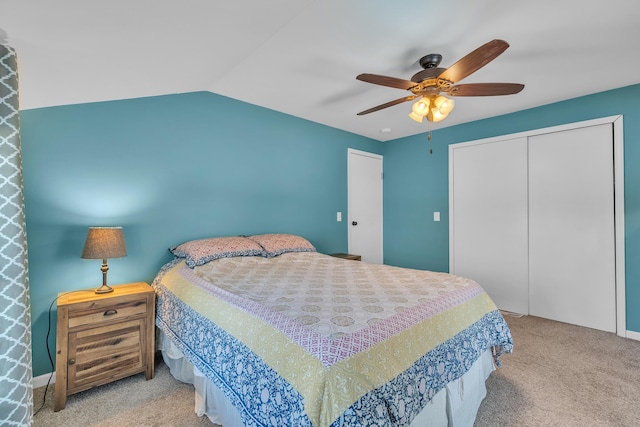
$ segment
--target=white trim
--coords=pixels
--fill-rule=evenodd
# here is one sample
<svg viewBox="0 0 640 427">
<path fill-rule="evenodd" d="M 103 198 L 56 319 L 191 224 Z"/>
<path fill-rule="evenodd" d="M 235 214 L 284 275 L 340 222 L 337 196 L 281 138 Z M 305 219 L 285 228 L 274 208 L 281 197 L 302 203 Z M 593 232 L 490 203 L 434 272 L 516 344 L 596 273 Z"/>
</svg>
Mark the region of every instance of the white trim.
<svg viewBox="0 0 640 427">
<path fill-rule="evenodd" d="M 32 379 L 32 386 L 34 389 L 46 386 L 49 381 L 50 385 L 55 384 L 56 380 L 56 374 L 54 370 L 50 383 L 49 380 L 50 376 L 51 376 L 51 372 L 41 375 Z"/>
<path fill-rule="evenodd" d="M 626 329 L 626 295 L 625 266 L 626 253 L 625 252 L 625 224 L 624 220 L 625 216 L 624 195 L 624 151 L 623 118 L 624 116 L 620 115 L 612 118 L 614 137 L 614 188 L 615 196 L 614 200 L 615 220 L 615 242 L 616 264 L 615 270 L 616 292 L 617 334 L 624 337 Z"/>
<path fill-rule="evenodd" d="M 629 337 L 629 333 L 626 329 L 626 308 L 625 255 L 624 192 L 624 148 L 623 115 L 615 115 L 606 117 L 544 128 L 531 130 L 518 133 L 458 143 L 449 145 L 449 251 L 449 264 L 451 270 L 453 263 L 453 253 L 454 249 L 452 244 L 454 231 L 452 226 L 453 222 L 453 202 L 451 197 L 453 186 L 453 150 L 468 146 L 532 136 L 604 124 L 612 124 L 614 135 L 613 147 L 614 153 L 614 191 L 616 196 L 614 201 L 615 219 L 615 237 L 616 265 L 615 269 L 616 293 L 616 327 L 617 335 L 624 337 Z"/>
<path fill-rule="evenodd" d="M 364 151 L 351 148 L 348 148 L 348 153 L 358 154 L 361 155 L 379 159 L 383 160 L 383 156 L 379 154 Z"/>
<path fill-rule="evenodd" d="M 629 339 L 636 340 L 640 341 L 640 332 L 626 330 L 626 336 L 624 335 L 622 336 Z"/>
<path fill-rule="evenodd" d="M 534 136 L 585 127 L 601 125 L 602 124 L 614 124 L 624 116 L 620 115 L 615 115 L 601 118 L 565 124 L 544 128 L 536 129 L 510 134 L 474 140 L 452 144 L 449 145 L 449 153 L 453 149 L 468 146 L 504 140 L 508 140 L 517 138 Z"/>
</svg>

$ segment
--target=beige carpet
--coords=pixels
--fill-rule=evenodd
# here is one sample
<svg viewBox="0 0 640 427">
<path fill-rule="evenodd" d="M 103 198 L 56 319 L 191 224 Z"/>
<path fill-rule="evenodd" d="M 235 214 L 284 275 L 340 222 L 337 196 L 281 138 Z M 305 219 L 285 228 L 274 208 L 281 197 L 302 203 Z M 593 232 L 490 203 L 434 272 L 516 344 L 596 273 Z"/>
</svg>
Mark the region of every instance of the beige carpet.
<svg viewBox="0 0 640 427">
<path fill-rule="evenodd" d="M 514 337 L 514 353 L 503 358 L 503 367 L 494 372 L 487 381 L 488 394 L 480 408 L 475 426 L 503 426 L 538 427 L 549 426 L 578 427 L 640 427 L 640 342 L 619 337 L 614 334 L 529 316 L 515 318 L 505 315 Z"/>
<path fill-rule="evenodd" d="M 578 427 L 640 427 L 640 342 L 620 338 L 613 334 L 528 316 L 519 318 L 506 315 L 506 319 L 512 330 L 515 343 L 515 354 L 503 356 L 503 367 L 494 372 L 487 382 L 488 393 L 478 413 L 475 427 L 511 426 L 526 427 L 543 427 L 547 426 Z M 49 387 L 45 406 L 34 419 L 34 426 L 50 427 L 174 426 L 187 427 L 214 426 L 206 417 L 199 418 L 194 412 L 194 398 L 192 386 L 180 383 L 171 377 L 166 366 L 158 360 L 155 379 L 147 382 L 141 374 L 92 390 L 69 396 L 66 408 L 58 413 L 53 412 L 53 387 Z M 42 405 L 44 387 L 34 390 L 34 403 L 36 410 Z"/>
<path fill-rule="evenodd" d="M 179 382 L 172 377 L 167 366 L 157 356 L 155 377 L 147 382 L 144 373 L 132 376 L 104 386 L 69 396 L 65 408 L 58 412 L 53 412 L 54 387 L 50 386 L 47 392 L 46 404 L 34 418 L 34 427 L 122 427 L 126 426 L 147 427 L 172 426 L 189 427 L 212 427 L 213 425 L 207 417 L 198 417 L 194 411 L 194 391 L 193 386 Z M 45 386 L 34 390 L 34 413 L 42 406 Z"/>
</svg>

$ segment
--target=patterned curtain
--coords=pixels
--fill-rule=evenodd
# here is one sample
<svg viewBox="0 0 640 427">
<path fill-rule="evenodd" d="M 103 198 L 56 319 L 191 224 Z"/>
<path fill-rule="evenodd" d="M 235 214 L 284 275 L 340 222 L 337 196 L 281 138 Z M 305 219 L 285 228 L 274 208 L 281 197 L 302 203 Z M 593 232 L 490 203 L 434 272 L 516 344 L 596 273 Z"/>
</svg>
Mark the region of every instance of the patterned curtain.
<svg viewBox="0 0 640 427">
<path fill-rule="evenodd" d="M 30 316 L 26 236 L 24 217 L 24 201 L 23 197 L 19 118 L 17 60 L 14 49 L 0 44 L 0 426 L 32 426 L 33 410 Z"/>
</svg>

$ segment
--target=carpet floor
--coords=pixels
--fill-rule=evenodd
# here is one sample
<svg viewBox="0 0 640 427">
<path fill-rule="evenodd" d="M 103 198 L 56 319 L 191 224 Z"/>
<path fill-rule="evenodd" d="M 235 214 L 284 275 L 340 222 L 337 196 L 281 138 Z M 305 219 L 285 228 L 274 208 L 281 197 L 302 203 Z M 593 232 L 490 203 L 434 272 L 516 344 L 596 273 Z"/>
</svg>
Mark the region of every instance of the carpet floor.
<svg viewBox="0 0 640 427">
<path fill-rule="evenodd" d="M 513 334 L 515 346 L 514 353 L 502 357 L 503 366 L 491 374 L 487 382 L 487 395 L 479 410 L 475 427 L 511 426 L 526 427 L 640 427 L 640 342 L 619 337 L 614 334 L 529 316 L 505 316 Z M 195 414 L 193 386 L 175 380 L 159 356 L 156 362 L 156 374 L 154 380 L 146 381 L 143 373 L 94 389 L 69 396 L 65 410 L 53 413 L 53 387 L 49 386 L 45 404 L 34 418 L 34 427 L 93 427 L 132 426 L 149 427 L 172 426 L 189 427 L 214 426 L 206 417 L 199 417 Z M 36 410 L 42 406 L 45 386 L 34 390 L 34 406 Z"/>
</svg>

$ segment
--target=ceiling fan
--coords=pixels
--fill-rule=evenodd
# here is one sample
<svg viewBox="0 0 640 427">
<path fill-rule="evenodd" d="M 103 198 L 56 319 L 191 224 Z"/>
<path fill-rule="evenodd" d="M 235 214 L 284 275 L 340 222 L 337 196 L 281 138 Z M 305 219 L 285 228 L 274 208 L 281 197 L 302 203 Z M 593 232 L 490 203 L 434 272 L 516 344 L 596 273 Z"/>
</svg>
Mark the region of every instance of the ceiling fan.
<svg viewBox="0 0 640 427">
<path fill-rule="evenodd" d="M 447 69 L 438 67 L 443 57 L 439 54 L 429 54 L 421 58 L 419 62 L 423 69 L 412 76 L 410 80 L 367 73 L 358 75 L 356 79 L 370 83 L 395 88 L 408 90 L 413 93 L 408 96 L 385 103 L 358 113 L 358 115 L 364 115 L 408 101 L 417 100 L 413 105 L 412 112 L 408 115 L 414 120 L 420 122 L 425 118 L 430 122 L 438 122 L 446 118 L 453 109 L 455 103 L 453 99 L 446 98 L 442 93 L 452 97 L 459 96 L 491 96 L 516 94 L 524 88 L 524 84 L 508 83 L 483 83 L 455 84 L 486 65 L 506 50 L 509 46 L 507 42 L 497 39 L 486 43 L 468 54 Z"/>
</svg>

